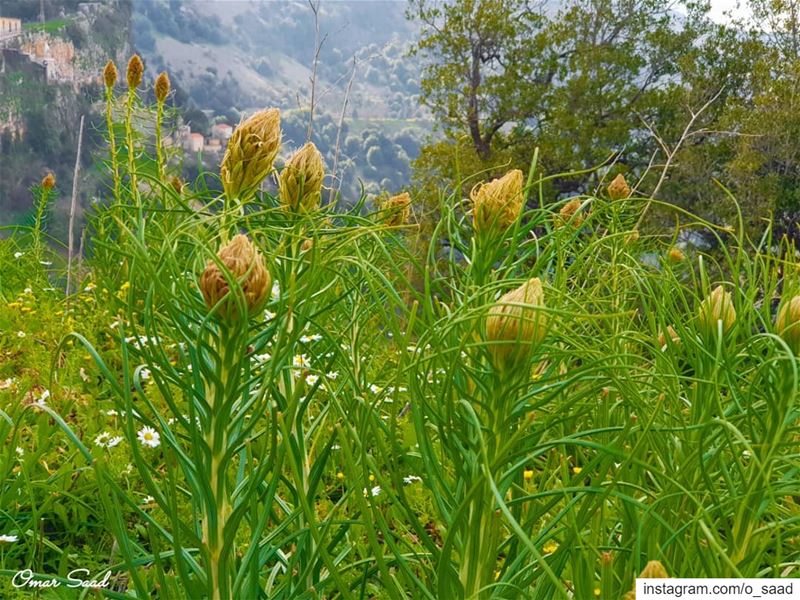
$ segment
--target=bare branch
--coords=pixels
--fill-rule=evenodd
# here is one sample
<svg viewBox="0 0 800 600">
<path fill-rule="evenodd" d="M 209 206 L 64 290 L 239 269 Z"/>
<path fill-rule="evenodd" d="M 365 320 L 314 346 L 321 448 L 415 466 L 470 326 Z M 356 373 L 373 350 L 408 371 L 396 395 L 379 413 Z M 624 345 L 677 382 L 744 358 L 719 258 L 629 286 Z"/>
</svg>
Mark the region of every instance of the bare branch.
<svg viewBox="0 0 800 600">
<path fill-rule="evenodd" d="M 636 224 L 635 229 L 638 229 L 643 221 L 644 217 L 667 177 L 668 172 L 671 167 L 675 157 L 683 144 L 690 136 L 692 128 L 699 117 L 718 99 L 725 89 L 724 84 L 701 108 L 695 111 L 689 108 L 690 118 L 681 135 L 671 150 L 661 137 L 657 134 L 653 128 L 642 119 L 646 127 L 653 135 L 665 153 L 666 157 L 659 179 L 648 200 Z"/>
<path fill-rule="evenodd" d="M 357 61 L 355 55 L 353 58 L 353 65 L 351 75 L 346 89 L 338 124 L 333 165 L 331 175 L 332 180 L 329 199 L 329 203 L 333 201 L 338 191 L 341 190 L 341 182 L 337 189 L 335 183 L 340 149 L 341 137 L 349 97 L 356 73 Z"/>
<path fill-rule="evenodd" d="M 314 112 L 316 105 L 316 85 L 317 71 L 321 50 L 324 43 L 327 38 L 327 33 L 320 41 L 319 12 L 319 7 L 321 0 L 317 0 L 315 4 L 312 0 L 308 0 L 311 9 L 314 15 L 315 35 L 315 50 L 312 65 L 312 71 L 310 81 L 311 87 L 310 110 L 309 121 L 307 133 L 307 141 L 311 140 L 313 129 L 313 124 Z"/>
<path fill-rule="evenodd" d="M 71 292 L 73 249 L 74 224 L 77 202 L 78 183 L 84 124 L 84 115 L 81 115 L 78 139 L 75 165 L 73 175 L 72 193 L 69 217 L 68 238 L 68 258 L 67 273 L 66 294 L 68 298 Z"/>
</svg>

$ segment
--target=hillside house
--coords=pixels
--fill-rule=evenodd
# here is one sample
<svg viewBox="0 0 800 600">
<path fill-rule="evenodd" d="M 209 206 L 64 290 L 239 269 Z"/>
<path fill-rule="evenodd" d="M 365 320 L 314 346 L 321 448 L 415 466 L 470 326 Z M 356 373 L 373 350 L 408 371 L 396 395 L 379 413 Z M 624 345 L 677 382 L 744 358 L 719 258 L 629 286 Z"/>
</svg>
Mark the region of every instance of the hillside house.
<svg viewBox="0 0 800 600">
<path fill-rule="evenodd" d="M 204 138 L 202 134 L 194 132 L 189 135 L 187 146 L 186 145 L 186 149 L 191 152 L 202 152 L 204 148 Z"/>
<path fill-rule="evenodd" d="M 20 19 L 14 18 L 8 18 L 0 17 L 0 40 L 14 38 L 22 33 L 22 24 Z"/>
<path fill-rule="evenodd" d="M 205 151 L 209 153 L 217 155 L 220 154 L 222 148 L 222 144 L 220 140 L 216 138 L 210 138 L 205 146 Z"/>
<path fill-rule="evenodd" d="M 20 46 L 20 51 L 28 56 L 31 61 L 45 67 L 47 82 L 75 82 L 75 71 L 74 67 L 75 51 L 73 43 L 43 34 L 31 39 L 25 40 Z"/>
<path fill-rule="evenodd" d="M 225 123 L 220 123 L 212 125 L 211 130 L 211 138 L 219 140 L 221 142 L 226 143 L 231 138 L 233 131 L 233 127 Z"/>
</svg>

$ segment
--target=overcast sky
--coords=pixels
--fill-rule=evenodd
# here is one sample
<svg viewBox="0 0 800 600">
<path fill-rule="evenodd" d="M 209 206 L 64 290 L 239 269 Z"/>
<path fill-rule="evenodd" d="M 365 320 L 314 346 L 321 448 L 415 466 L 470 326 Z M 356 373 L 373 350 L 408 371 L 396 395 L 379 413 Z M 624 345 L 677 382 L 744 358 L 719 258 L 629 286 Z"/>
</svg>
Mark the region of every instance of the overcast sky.
<svg viewBox="0 0 800 600">
<path fill-rule="evenodd" d="M 727 20 L 725 13 L 731 12 L 736 16 L 747 16 L 749 12 L 747 8 L 737 7 L 737 5 L 747 6 L 747 0 L 711 0 L 711 9 L 710 16 L 715 20 L 719 22 L 723 22 Z"/>
</svg>

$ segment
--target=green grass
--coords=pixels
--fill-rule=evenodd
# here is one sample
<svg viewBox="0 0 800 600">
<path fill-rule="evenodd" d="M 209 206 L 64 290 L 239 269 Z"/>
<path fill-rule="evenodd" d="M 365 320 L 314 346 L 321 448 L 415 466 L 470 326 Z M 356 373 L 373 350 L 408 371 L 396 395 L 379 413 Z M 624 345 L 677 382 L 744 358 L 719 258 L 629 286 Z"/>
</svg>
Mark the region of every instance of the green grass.
<svg viewBox="0 0 800 600">
<path fill-rule="evenodd" d="M 52 19 L 43 23 L 37 22 L 29 22 L 23 23 L 23 28 L 27 31 L 33 31 L 51 33 L 56 33 L 65 27 L 70 23 L 70 19 Z"/>
<path fill-rule="evenodd" d="M 133 135 L 129 117 L 115 145 L 136 144 L 141 151 L 108 158 L 119 168 L 116 197 L 93 216 L 75 292 L 64 295 L 64 260 L 44 245 L 46 230 L 19 227 L 0 244 L 0 440 L 0 535 L 17 536 L 16 542 L 0 542 L 0 596 L 27 597 L 10 582 L 25 567 L 48 579 L 85 567 L 97 578 L 112 570 L 106 598 L 202 598 L 622 598 L 648 561 L 659 560 L 672 577 L 794 577 L 799 558 L 798 365 L 789 334 L 774 330 L 775 304 L 800 293 L 800 269 L 789 248 L 777 239 L 747 240 L 740 225 L 728 232 L 672 207 L 684 229 L 706 229 L 726 240 L 715 253 L 671 253 L 679 231 L 633 230 L 653 198 L 583 196 L 580 216 L 558 215 L 564 204 L 543 196 L 544 182 L 534 158 L 524 192 L 533 209 L 514 210 L 504 226 L 477 224 L 458 193 L 441 195 L 429 237 L 449 244 L 421 246 L 415 223 L 392 227 L 359 202 L 347 212 L 287 210 L 280 196 L 215 197 L 191 183 L 182 191 L 156 179 L 151 145 Z M 217 251 L 237 232 L 247 232 L 271 274 L 272 290 L 250 288 L 250 272 L 227 272 Z M 499 338 L 487 320 L 501 308 L 522 318 L 547 318 L 544 335 Z M 702 319 L 702 303 L 719 284 L 729 293 L 736 319 Z M 543 297 L 532 307 L 498 303 L 498 298 L 534 277 L 543 283 Z M 203 300 L 201 273 L 218 267 L 233 294 L 217 304 Z M 132 191 L 127 174 L 132 167 L 147 185 Z M 157 446 L 141 442 L 147 427 L 159 434 Z M 62 586 L 52 597 L 83 598 Z M 497 196 L 502 204 L 519 198 L 507 190 Z"/>
</svg>

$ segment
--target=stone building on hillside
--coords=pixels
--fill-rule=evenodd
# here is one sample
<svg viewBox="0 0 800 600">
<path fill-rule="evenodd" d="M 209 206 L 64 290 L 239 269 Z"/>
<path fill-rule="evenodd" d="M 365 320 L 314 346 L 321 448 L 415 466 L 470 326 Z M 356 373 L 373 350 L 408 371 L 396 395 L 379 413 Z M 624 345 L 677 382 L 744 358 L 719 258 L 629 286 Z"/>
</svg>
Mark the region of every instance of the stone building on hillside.
<svg viewBox="0 0 800 600">
<path fill-rule="evenodd" d="M 211 130 L 211 135 L 212 139 L 216 139 L 226 143 L 231 138 L 233 130 L 232 126 L 225 123 L 220 123 L 212 125 Z"/>
<path fill-rule="evenodd" d="M 200 133 L 190 133 L 189 140 L 187 149 L 192 152 L 202 152 L 204 148 L 204 136 Z"/>
<path fill-rule="evenodd" d="M 14 38 L 22 33 L 21 19 L 0 17 L 0 40 L 4 40 Z"/>
<path fill-rule="evenodd" d="M 47 83 L 75 82 L 75 69 L 74 65 L 75 51 L 73 43 L 44 34 L 25 40 L 20 45 L 20 51 L 29 56 L 30 60 L 45 67 Z"/>
</svg>

